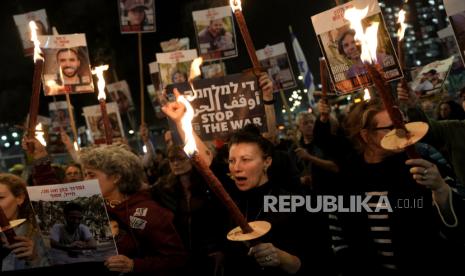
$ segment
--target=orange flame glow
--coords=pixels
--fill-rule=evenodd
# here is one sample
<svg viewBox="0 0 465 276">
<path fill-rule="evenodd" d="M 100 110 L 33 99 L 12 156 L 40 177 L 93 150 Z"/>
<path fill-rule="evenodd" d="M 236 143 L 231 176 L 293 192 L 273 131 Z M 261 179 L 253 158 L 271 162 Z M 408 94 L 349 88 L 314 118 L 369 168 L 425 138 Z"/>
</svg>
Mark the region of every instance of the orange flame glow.
<svg viewBox="0 0 465 276">
<path fill-rule="evenodd" d="M 31 41 L 33 42 L 34 46 L 34 62 L 36 62 L 36 60 L 41 59 L 43 60 L 43 58 L 41 55 L 42 53 L 40 49 L 40 41 L 38 40 L 37 33 L 38 28 L 35 22 L 30 20 L 29 25 L 31 32 Z"/>
<path fill-rule="evenodd" d="M 188 156 L 191 156 L 197 149 L 193 132 L 192 124 L 192 120 L 194 116 L 194 110 L 187 99 L 183 96 L 182 95 L 178 95 L 177 97 L 177 101 L 185 106 L 186 110 L 181 120 L 182 128 L 185 134 L 185 138 L 184 143 L 185 143 L 184 150 Z"/>
<path fill-rule="evenodd" d="M 397 33 L 399 41 L 403 40 L 406 28 L 407 28 L 407 24 L 405 23 L 405 19 L 406 11 L 402 9 L 399 12 L 398 17 L 398 21 L 396 21 L 400 24 L 400 28 L 399 28 Z"/>
<path fill-rule="evenodd" d="M 35 138 L 44 146 L 48 145 L 47 144 L 44 137 L 44 133 L 43 128 L 41 123 L 39 123 L 36 125 L 35 132 Z"/>
<path fill-rule="evenodd" d="M 100 100 L 104 100 L 106 99 L 105 88 L 105 80 L 103 74 L 104 71 L 108 70 L 109 66 L 107 65 L 103 65 L 96 67 L 92 70 L 92 74 L 95 75 L 97 75 L 98 81 L 98 83 L 97 84 L 99 93 L 98 94 L 98 99 Z"/>
<path fill-rule="evenodd" d="M 230 0 L 230 5 L 233 11 L 240 10 L 242 10 L 241 4 L 241 0 Z"/>
<path fill-rule="evenodd" d="M 360 10 L 355 8 L 351 8 L 345 11 L 344 18 L 350 22 L 350 27 L 355 30 L 355 35 L 354 39 L 359 41 L 361 45 L 361 57 L 362 61 L 370 63 L 376 62 L 377 58 L 376 52 L 378 40 L 377 35 L 379 24 L 378 22 L 374 22 L 364 31 L 361 20 L 367 16 L 368 12 L 368 7 Z"/>
<path fill-rule="evenodd" d="M 366 88 L 364 89 L 364 93 L 363 100 L 365 101 L 369 101 L 371 98 L 368 88 Z"/>
<path fill-rule="evenodd" d="M 197 57 L 199 58 L 194 59 L 191 64 L 190 71 L 189 79 L 188 81 L 193 93 L 193 95 L 187 97 L 188 102 L 189 101 L 193 101 L 197 96 L 196 90 L 195 89 L 193 85 L 193 81 L 197 76 L 201 75 L 201 72 L 200 67 L 203 62 L 203 58 L 201 57 Z"/>
</svg>

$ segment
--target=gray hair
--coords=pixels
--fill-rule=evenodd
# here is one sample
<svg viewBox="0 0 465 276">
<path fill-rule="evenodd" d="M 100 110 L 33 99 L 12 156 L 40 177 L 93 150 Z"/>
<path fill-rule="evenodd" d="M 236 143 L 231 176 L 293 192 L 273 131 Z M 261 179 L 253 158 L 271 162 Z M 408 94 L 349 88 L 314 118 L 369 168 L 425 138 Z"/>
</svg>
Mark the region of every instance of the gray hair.
<svg viewBox="0 0 465 276">
<path fill-rule="evenodd" d="M 140 190 L 144 176 L 144 172 L 142 163 L 139 157 L 127 149 L 116 145 L 111 145 L 95 148 L 83 149 L 80 156 L 83 166 L 86 167 L 102 171 L 109 176 L 120 176 L 120 179 L 117 184 L 120 192 L 127 195 L 133 194 Z"/>
<path fill-rule="evenodd" d="M 315 123 L 316 119 L 316 116 L 312 113 L 306 112 L 308 111 L 305 111 L 298 113 L 296 117 L 295 122 L 297 126 L 298 127 L 303 120 L 310 120 L 310 119 L 314 121 Z"/>
</svg>

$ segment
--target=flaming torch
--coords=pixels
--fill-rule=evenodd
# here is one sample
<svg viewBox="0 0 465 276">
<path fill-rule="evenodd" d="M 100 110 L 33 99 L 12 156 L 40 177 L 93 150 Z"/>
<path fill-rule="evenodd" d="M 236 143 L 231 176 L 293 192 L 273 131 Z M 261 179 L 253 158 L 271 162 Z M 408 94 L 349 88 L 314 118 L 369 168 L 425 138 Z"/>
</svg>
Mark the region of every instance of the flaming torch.
<svg viewBox="0 0 465 276">
<path fill-rule="evenodd" d="M 393 97 L 390 90 L 379 71 L 381 67 L 377 62 L 377 45 L 378 41 L 377 36 L 379 22 L 374 22 L 364 31 L 361 21 L 367 14 L 368 8 L 361 10 L 352 8 L 345 11 L 345 17 L 351 24 L 351 28 L 356 31 L 354 39 L 360 42 L 362 48 L 361 53 L 361 58 L 365 65 L 367 71 L 377 90 L 392 121 L 395 128 L 384 137 L 381 144 L 385 149 L 392 150 L 397 150 L 406 148 L 408 154 L 410 158 L 418 158 L 418 154 L 412 144 L 417 142 L 426 134 L 428 127 L 427 123 L 417 122 L 406 124 L 404 123 L 402 114 Z"/>
<path fill-rule="evenodd" d="M 98 79 L 98 83 L 97 84 L 99 93 L 98 94 L 98 98 L 100 105 L 101 111 L 101 115 L 103 119 L 105 135 L 105 139 L 108 146 L 112 144 L 112 130 L 108 114 L 106 108 L 105 80 L 103 74 L 104 71 L 108 70 L 109 66 L 107 65 L 102 65 L 97 67 L 96 67 L 92 70 L 92 74 L 97 75 Z"/>
<path fill-rule="evenodd" d="M 228 239 L 238 241 L 245 241 L 255 239 L 267 233 L 272 226 L 267 222 L 259 221 L 248 223 L 244 216 L 239 209 L 230 196 L 225 190 L 223 186 L 200 156 L 198 152 L 191 122 L 194 116 L 194 111 L 189 102 L 195 99 L 195 97 L 189 97 L 189 100 L 175 91 L 177 102 L 185 106 L 186 110 L 181 120 L 182 128 L 185 135 L 184 143 L 185 142 L 184 150 L 189 157 L 193 164 L 205 180 L 210 188 L 226 207 L 235 223 L 240 226 L 235 228 L 228 233 Z M 200 70 L 197 68 L 201 65 L 201 60 L 192 63 L 191 68 L 191 73 L 189 78 L 189 82 L 194 92 L 195 90 L 192 84 L 193 79 L 200 74 Z"/>
<path fill-rule="evenodd" d="M 259 73 L 261 67 L 256 54 L 256 51 L 246 24 L 246 22 L 242 12 L 241 1 L 239 0 L 230 0 L 230 5 L 233 11 L 238 25 L 243 38 L 250 58 L 252 63 L 255 75 Z"/>
<path fill-rule="evenodd" d="M 41 77 L 43 69 L 44 64 L 44 60 L 42 56 L 41 57 L 40 43 L 37 37 L 37 31 L 38 27 L 34 21 L 30 21 L 29 26 L 31 30 L 31 40 L 34 44 L 34 73 L 33 78 L 32 93 L 30 101 L 29 115 L 28 132 L 28 138 L 34 138 L 34 134 L 37 123 L 38 110 L 39 106 L 39 102 L 41 83 Z"/>
</svg>

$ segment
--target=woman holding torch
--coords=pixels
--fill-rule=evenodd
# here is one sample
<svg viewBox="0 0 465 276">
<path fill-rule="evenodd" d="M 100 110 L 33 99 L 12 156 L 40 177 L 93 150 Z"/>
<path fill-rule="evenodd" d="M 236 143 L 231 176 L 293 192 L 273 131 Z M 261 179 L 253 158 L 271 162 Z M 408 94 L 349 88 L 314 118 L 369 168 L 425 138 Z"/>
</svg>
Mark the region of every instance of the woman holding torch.
<svg viewBox="0 0 465 276">
<path fill-rule="evenodd" d="M 271 230 L 263 237 L 245 243 L 229 242 L 225 249 L 225 275 L 299 275 L 309 271 L 322 271 L 320 265 L 327 262 L 323 261 L 330 246 L 326 247 L 325 224 L 316 222 L 315 217 L 300 212 L 294 213 L 276 213 L 264 211 L 265 196 L 291 195 L 282 190 L 279 183 L 274 183 L 268 176 L 268 169 L 272 162 L 272 144 L 258 133 L 253 131 L 243 130 L 233 135 L 230 141 L 229 156 L 229 172 L 235 183 L 235 199 L 241 212 L 248 221 L 264 220 L 271 223 Z M 178 125 L 178 129 L 184 136 L 180 121 L 184 114 L 186 108 L 179 102 L 170 102 L 162 108 L 166 115 Z M 209 156 L 205 150 L 206 147 L 200 139 L 196 136 L 196 143 L 200 153 L 206 156 L 209 166 L 211 163 Z M 313 227 L 307 227 L 310 220 Z"/>
<path fill-rule="evenodd" d="M 360 196 L 367 206 L 355 212 L 338 213 L 331 217 L 333 248 L 341 266 L 342 275 L 403 275 L 409 273 L 419 274 L 439 272 L 443 274 L 450 274 L 454 258 L 463 255 L 463 219 L 465 207 L 463 198 L 451 189 L 434 163 L 424 159 L 409 159 L 405 151 L 401 149 L 396 151 L 384 149 L 381 145 L 384 138 L 394 126 L 382 102 L 378 98 L 356 104 L 348 114 L 345 126 L 347 134 L 357 151 L 341 149 L 340 154 L 347 153 L 339 162 L 343 183 L 338 183 L 336 191 L 345 199 L 355 196 Z M 461 248 L 462 252 L 453 250 Z"/>
</svg>

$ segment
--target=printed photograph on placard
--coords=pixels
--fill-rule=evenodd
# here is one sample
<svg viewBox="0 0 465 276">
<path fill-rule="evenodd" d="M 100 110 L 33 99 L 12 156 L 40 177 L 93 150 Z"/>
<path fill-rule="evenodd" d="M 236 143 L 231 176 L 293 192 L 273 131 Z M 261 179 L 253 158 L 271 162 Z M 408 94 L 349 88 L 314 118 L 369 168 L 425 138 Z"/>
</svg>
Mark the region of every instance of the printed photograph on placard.
<svg viewBox="0 0 465 276">
<path fill-rule="evenodd" d="M 216 78 L 226 76 L 226 67 L 224 63 L 222 62 L 218 62 L 220 63 L 215 63 L 204 65 L 201 66 L 201 70 L 202 72 L 203 78 L 207 79 L 212 78 Z"/>
<path fill-rule="evenodd" d="M 117 250 L 110 224 L 109 217 L 104 206 L 104 200 L 97 180 L 86 181 L 63 184 L 32 186 L 26 188 L 34 211 L 39 222 L 39 227 L 49 253 L 49 258 L 52 265 L 59 265 L 88 262 L 102 262 L 111 256 L 117 255 Z"/>
<path fill-rule="evenodd" d="M 458 46 L 460 55 L 464 64 L 465 64 L 465 1 L 459 0 L 444 0 L 444 5 L 448 18 L 450 22 L 450 26 L 452 27 L 457 45 Z"/>
<path fill-rule="evenodd" d="M 29 26 L 29 21 L 35 21 L 37 28 L 37 35 L 46 35 L 50 33 L 50 29 L 45 8 L 40 10 L 32 11 L 27 13 L 15 15 L 13 16 L 23 47 L 24 55 L 29 56 L 33 55 L 34 49 L 34 45 L 31 39 L 31 30 Z"/>
<path fill-rule="evenodd" d="M 411 85 L 413 91 L 420 97 L 428 96 L 434 94 L 440 93 L 449 73 L 452 66 L 454 59 L 453 55 L 450 58 L 433 62 L 421 68 L 421 69 Z"/>
<path fill-rule="evenodd" d="M 198 44 L 199 54 L 201 56 L 206 60 L 211 60 L 228 58 L 237 56 L 237 44 L 232 11 L 230 6 L 223 6 L 204 10 L 194 11 L 193 14 L 194 25 Z"/>
<path fill-rule="evenodd" d="M 49 102 L 49 111 L 51 122 L 51 124 L 48 132 L 47 151 L 51 153 L 62 153 L 66 152 L 66 147 L 62 142 L 61 135 L 61 131 L 63 131 L 70 137 L 72 137 L 72 131 L 69 111 L 66 101 L 59 101 L 55 102 Z"/>
<path fill-rule="evenodd" d="M 104 120 L 101 113 L 100 105 L 96 105 L 90 106 L 83 107 L 83 112 L 86 120 L 87 128 L 90 130 L 92 138 L 94 144 L 102 144 L 106 143 L 105 136 L 105 131 Z M 124 138 L 124 134 L 123 127 L 120 115 L 118 111 L 118 107 L 116 103 L 107 103 L 106 106 L 112 132 L 113 141 L 121 140 Z"/>
<path fill-rule="evenodd" d="M 90 66 L 88 50 L 84 34 L 72 34 L 74 35 L 42 36 L 38 37 L 44 56 L 43 82 L 44 90 L 46 96 L 69 94 L 90 93 L 94 93 L 94 88 Z"/>
<path fill-rule="evenodd" d="M 120 30 L 122 34 L 131 33 L 156 32 L 155 4 L 155 0 L 118 0 L 119 4 Z"/>
<path fill-rule="evenodd" d="M 171 39 L 167 41 L 160 42 L 160 45 L 164 53 L 169 52 L 183 50 L 188 50 L 190 46 L 189 44 L 189 40 L 190 41 L 188 37 L 185 37 L 180 39 L 178 38 Z"/>
<path fill-rule="evenodd" d="M 345 11 L 350 8 L 363 9 L 368 7 L 368 13 L 362 20 L 362 24 L 365 29 L 374 23 L 379 23 L 377 35 L 378 45 L 377 44 L 376 64 L 381 67 L 382 74 L 385 80 L 390 81 L 403 77 L 395 51 L 384 21 L 380 8 L 376 0 L 360 0 L 353 1 L 316 15 L 311 18 L 322 51 L 328 66 L 331 78 L 335 86 L 337 92 L 343 94 L 350 93 L 372 84 L 364 64 L 361 59 L 361 47 L 359 42 L 355 40 L 355 31 L 350 28 L 350 24 L 344 17 Z"/>
<path fill-rule="evenodd" d="M 116 83 L 107 84 L 106 87 L 112 101 L 117 103 L 119 109 L 119 113 L 121 114 L 125 114 L 126 113 L 130 110 L 134 109 L 134 106 L 130 90 L 128 84 L 124 79 L 123 81 L 115 82 Z"/>
<path fill-rule="evenodd" d="M 197 56 L 197 50 L 185 50 L 183 51 L 178 51 L 167 53 L 157 53 L 156 56 L 162 87 L 165 87 L 170 84 L 175 83 L 182 83 L 188 81 L 188 77 L 190 70 L 190 66 L 192 62 Z"/>
<path fill-rule="evenodd" d="M 282 89 L 287 89 L 295 87 L 296 83 L 292 69 L 290 65 L 289 58 L 287 53 L 286 48 L 284 43 L 279 43 L 274 45 L 268 46 L 256 52 L 261 65 L 267 72 L 269 76 L 273 82 L 273 90 L 276 92 Z"/>
</svg>

